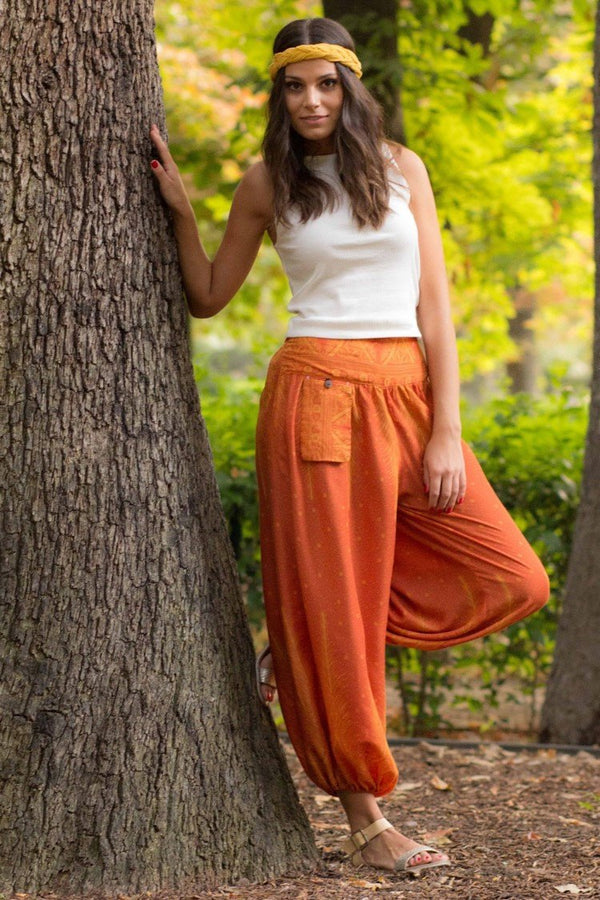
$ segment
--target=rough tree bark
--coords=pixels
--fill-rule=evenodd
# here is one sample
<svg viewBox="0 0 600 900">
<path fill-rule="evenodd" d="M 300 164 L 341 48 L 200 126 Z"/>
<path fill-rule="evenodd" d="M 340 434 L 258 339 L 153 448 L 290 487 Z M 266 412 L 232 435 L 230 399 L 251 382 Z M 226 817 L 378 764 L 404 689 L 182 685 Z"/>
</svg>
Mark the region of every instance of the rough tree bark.
<svg viewBox="0 0 600 900">
<path fill-rule="evenodd" d="M 383 108 L 386 135 L 397 142 L 406 143 L 401 100 L 401 64 L 398 52 L 398 0 L 323 0 L 324 15 L 343 24 L 352 33 L 365 73 L 365 82 Z"/>
<path fill-rule="evenodd" d="M 569 563 L 563 608 L 558 631 L 554 662 L 542 713 L 541 740 L 587 745 L 600 742 L 600 580 L 600 409 L 600 3 L 597 7 L 594 55 L 594 110 L 593 133 L 594 145 L 593 168 L 596 281 L 595 286 L 595 315 L 590 413 L 586 443 L 581 498 L 576 521 L 573 545 Z"/>
<path fill-rule="evenodd" d="M 149 173 L 149 124 L 163 118 L 150 0 L 13 0 L 0 8 L 5 65 L 0 91 L 1 366 L 0 371 L 0 541 L 0 892 L 46 890 L 82 893 L 89 889 L 138 891 L 178 885 L 256 879 L 314 864 L 315 850 L 306 819 L 300 809 L 268 714 L 262 709 L 253 689 L 252 652 L 188 355 L 186 319 L 173 240 Z"/>
</svg>

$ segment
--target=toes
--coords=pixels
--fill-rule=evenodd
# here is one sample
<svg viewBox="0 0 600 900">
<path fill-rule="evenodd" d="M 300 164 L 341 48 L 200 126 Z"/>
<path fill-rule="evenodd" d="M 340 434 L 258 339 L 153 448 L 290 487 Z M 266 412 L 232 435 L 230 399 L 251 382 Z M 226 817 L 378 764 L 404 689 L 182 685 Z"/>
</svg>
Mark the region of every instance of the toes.
<svg viewBox="0 0 600 900">
<path fill-rule="evenodd" d="M 440 852 L 431 853 L 424 851 L 410 858 L 408 862 L 408 867 L 426 864 L 432 862 L 438 862 L 443 860 L 446 858 L 444 854 Z"/>
</svg>

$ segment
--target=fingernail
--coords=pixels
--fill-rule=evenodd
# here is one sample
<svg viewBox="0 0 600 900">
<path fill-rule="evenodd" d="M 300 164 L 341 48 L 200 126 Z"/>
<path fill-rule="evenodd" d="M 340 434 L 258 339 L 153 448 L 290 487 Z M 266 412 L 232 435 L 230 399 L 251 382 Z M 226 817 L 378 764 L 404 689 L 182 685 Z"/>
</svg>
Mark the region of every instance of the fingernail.
<svg viewBox="0 0 600 900">
<path fill-rule="evenodd" d="M 426 495 L 429 493 L 429 487 L 426 485 L 424 485 L 424 491 Z"/>
<path fill-rule="evenodd" d="M 459 498 L 457 502 L 459 503 L 457 504 L 462 504 L 464 500 L 464 497 L 460 497 L 462 498 Z"/>
<path fill-rule="evenodd" d="M 157 160 L 152 160 L 151 162 L 151 166 L 153 169 L 157 169 L 159 164 Z"/>
<path fill-rule="evenodd" d="M 452 507 L 449 507 L 444 510 L 444 511 L 447 515 L 448 514 L 452 512 Z"/>
</svg>

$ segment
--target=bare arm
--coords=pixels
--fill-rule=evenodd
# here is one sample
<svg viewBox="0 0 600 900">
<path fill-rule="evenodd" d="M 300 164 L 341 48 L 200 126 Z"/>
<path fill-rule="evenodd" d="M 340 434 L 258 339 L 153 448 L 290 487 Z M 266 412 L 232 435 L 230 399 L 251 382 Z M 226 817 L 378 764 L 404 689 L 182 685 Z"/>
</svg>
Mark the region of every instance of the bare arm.
<svg viewBox="0 0 600 900">
<path fill-rule="evenodd" d="M 150 135 L 161 159 L 152 163 L 152 170 L 158 182 L 162 196 L 172 212 L 174 228 L 183 283 L 190 313 L 194 316 L 204 318 L 213 316 L 228 303 L 243 283 L 256 257 L 264 234 L 272 219 L 272 191 L 264 164 L 258 162 L 246 172 L 235 193 L 223 240 L 212 263 L 200 242 L 193 211 L 177 167 L 157 128 L 153 124 Z"/>
<path fill-rule="evenodd" d="M 411 206 L 418 228 L 421 265 L 420 294 L 418 317 L 426 353 L 433 397 L 433 431 L 423 459 L 425 489 L 429 492 L 429 507 L 450 511 L 463 498 L 466 488 L 465 468 L 461 444 L 461 428 L 459 408 L 459 377 L 455 333 L 451 315 L 448 285 L 441 236 L 433 194 L 426 168 L 418 156 L 404 148 L 398 161 L 411 189 Z"/>
</svg>

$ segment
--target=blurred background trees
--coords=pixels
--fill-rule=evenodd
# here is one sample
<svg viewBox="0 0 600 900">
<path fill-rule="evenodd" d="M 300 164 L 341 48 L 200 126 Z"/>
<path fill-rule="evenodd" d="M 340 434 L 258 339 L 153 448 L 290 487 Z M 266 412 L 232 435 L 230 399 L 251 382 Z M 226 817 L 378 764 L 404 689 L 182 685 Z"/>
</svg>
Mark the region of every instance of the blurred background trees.
<svg viewBox="0 0 600 900">
<path fill-rule="evenodd" d="M 498 693 L 503 688 L 520 705 L 527 698 L 527 721 L 533 734 L 552 655 L 578 500 L 586 422 L 593 310 L 593 259 L 591 159 L 593 4 L 590 0 L 481 0 L 410 0 L 357 3 L 347 0 L 266 2 L 157 0 L 157 30 L 171 144 L 191 190 L 201 232 L 209 250 L 216 249 L 240 173 L 259 156 L 268 83 L 266 71 L 274 35 L 290 18 L 328 14 L 342 20 L 356 36 L 366 71 L 365 80 L 385 104 L 389 136 L 402 139 L 426 161 L 433 182 L 443 233 L 461 356 L 466 438 L 473 444 L 497 491 L 544 560 L 552 579 L 553 599 L 543 612 L 506 633 L 440 656 L 405 651 L 390 658 L 390 674 L 397 679 L 402 697 L 398 727 L 405 732 L 434 733 L 452 724 L 447 698 L 469 710 L 479 729 L 502 730 Z M 220 486 L 252 622 L 259 633 L 262 628 L 253 457 L 253 429 L 260 386 L 268 358 L 284 337 L 288 287 L 268 238 L 249 279 L 231 305 L 213 320 L 193 323 L 192 337 L 203 410 L 211 436 Z"/>
</svg>

